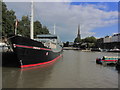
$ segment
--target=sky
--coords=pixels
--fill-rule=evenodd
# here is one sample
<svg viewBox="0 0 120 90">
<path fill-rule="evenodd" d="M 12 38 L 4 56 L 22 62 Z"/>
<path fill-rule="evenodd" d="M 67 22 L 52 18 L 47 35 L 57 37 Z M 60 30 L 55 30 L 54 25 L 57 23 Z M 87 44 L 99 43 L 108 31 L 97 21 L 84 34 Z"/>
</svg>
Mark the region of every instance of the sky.
<svg viewBox="0 0 120 90">
<path fill-rule="evenodd" d="M 53 33 L 53 29 L 54 23 L 56 26 L 56 34 L 59 35 L 59 36 L 63 42 L 69 41 L 73 42 L 76 37 L 78 28 L 78 24 L 80 24 L 80 30 L 82 39 L 83 38 L 90 36 L 94 36 L 97 38 L 105 37 L 107 35 L 113 35 L 113 33 L 117 33 L 118 31 L 118 2 L 73 2 L 72 0 L 68 2 L 34 2 L 34 20 L 38 20 L 45 26 L 47 26 L 51 33 Z M 11 10 L 11 9 L 15 11 L 16 13 L 17 18 L 20 19 L 23 15 L 27 15 L 30 16 L 31 9 L 30 8 L 31 3 L 29 2 L 6 2 L 8 9 Z"/>
</svg>

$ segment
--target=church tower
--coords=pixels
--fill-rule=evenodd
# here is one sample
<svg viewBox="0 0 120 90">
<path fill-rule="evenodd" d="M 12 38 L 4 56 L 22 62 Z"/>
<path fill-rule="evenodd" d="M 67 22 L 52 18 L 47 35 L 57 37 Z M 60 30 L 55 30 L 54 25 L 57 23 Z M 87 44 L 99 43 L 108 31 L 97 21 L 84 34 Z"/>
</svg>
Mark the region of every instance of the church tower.
<svg viewBox="0 0 120 90">
<path fill-rule="evenodd" d="M 77 38 L 80 38 L 81 40 L 80 29 L 80 25 L 78 25 L 78 31 Z"/>
<path fill-rule="evenodd" d="M 81 43 L 81 39 L 80 30 L 80 25 L 78 25 L 78 31 L 76 39 L 75 37 L 74 43 Z"/>
</svg>

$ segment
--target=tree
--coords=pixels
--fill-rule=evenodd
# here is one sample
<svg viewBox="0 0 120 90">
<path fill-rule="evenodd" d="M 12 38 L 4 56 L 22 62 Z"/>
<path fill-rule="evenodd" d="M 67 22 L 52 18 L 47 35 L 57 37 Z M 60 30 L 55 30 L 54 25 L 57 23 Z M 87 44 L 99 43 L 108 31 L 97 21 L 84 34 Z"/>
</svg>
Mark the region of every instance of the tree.
<svg viewBox="0 0 120 90">
<path fill-rule="evenodd" d="M 43 26 L 42 31 L 41 35 L 42 34 L 50 34 L 47 27 L 45 26 Z"/>
<path fill-rule="evenodd" d="M 8 10 L 6 5 L 3 1 L 2 3 L 2 36 L 4 36 L 9 37 L 12 33 L 12 36 L 15 32 L 14 33 L 15 29 L 15 25 L 16 19 L 15 12 L 12 10 Z M 17 35 L 18 34 L 19 34 L 25 37 L 30 37 L 30 20 L 28 16 L 22 16 L 22 19 L 18 21 Z M 34 24 L 34 37 L 36 37 L 36 35 L 41 34 L 50 34 L 48 28 L 45 26 L 42 27 L 42 25 L 39 21 L 35 21 Z"/>
<path fill-rule="evenodd" d="M 41 27 L 43 26 L 42 25 L 39 21 L 35 21 L 34 24 L 34 35 L 36 38 L 36 35 L 43 34 L 50 34 L 49 31 L 46 26 Z"/>
<path fill-rule="evenodd" d="M 87 37 L 81 41 L 84 41 L 82 42 L 92 43 L 96 43 L 97 39 L 93 36 L 89 37 Z"/>
<path fill-rule="evenodd" d="M 81 43 L 81 39 L 77 37 L 76 39 L 75 37 L 74 43 Z"/>
<path fill-rule="evenodd" d="M 64 42 L 64 47 L 69 47 L 69 42 L 68 40 L 65 44 Z"/>
<path fill-rule="evenodd" d="M 6 5 L 3 1 L 2 3 L 2 36 L 7 36 L 8 37 L 12 34 L 14 34 L 14 30 L 15 26 L 14 27 L 16 17 L 15 14 L 16 13 L 12 10 L 8 10 Z"/>
<path fill-rule="evenodd" d="M 30 20 L 28 16 L 23 16 L 21 21 L 19 21 L 18 28 L 18 33 L 22 35 L 22 36 L 29 37 L 30 37 Z M 40 34 L 49 34 L 49 31 L 46 26 L 41 27 L 43 26 L 42 25 L 39 21 L 35 21 L 34 24 L 34 37 L 35 37 Z"/>
<path fill-rule="evenodd" d="M 36 37 L 36 35 L 41 34 L 42 29 L 42 25 L 39 21 L 35 21 L 34 24 L 34 37 Z"/>
<path fill-rule="evenodd" d="M 26 37 L 30 37 L 30 21 L 28 16 L 22 16 L 22 20 L 18 22 L 18 31 L 17 29 L 18 34 L 22 34 L 21 35 Z"/>
<path fill-rule="evenodd" d="M 87 37 L 84 39 L 82 39 L 82 43 L 87 43 L 87 47 L 90 48 L 91 47 L 95 47 L 97 40 L 94 36 L 90 36 L 92 37 Z"/>
</svg>

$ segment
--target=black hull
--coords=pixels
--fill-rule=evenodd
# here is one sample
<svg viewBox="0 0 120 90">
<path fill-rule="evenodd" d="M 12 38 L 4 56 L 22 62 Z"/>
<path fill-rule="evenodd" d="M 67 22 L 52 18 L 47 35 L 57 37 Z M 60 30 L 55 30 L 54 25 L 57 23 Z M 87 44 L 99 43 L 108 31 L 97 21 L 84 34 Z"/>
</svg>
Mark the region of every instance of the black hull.
<svg viewBox="0 0 120 90">
<path fill-rule="evenodd" d="M 17 62 L 19 62 L 19 63 L 18 67 L 22 67 L 20 68 L 27 67 L 36 66 L 49 63 L 56 60 L 57 59 L 61 57 L 61 51 L 63 50 L 56 52 L 52 51 L 52 49 L 46 47 L 40 42 L 24 37 L 19 36 L 15 36 L 11 38 L 10 39 L 10 40 L 13 50 L 16 54 L 18 59 L 17 58 Z"/>
</svg>

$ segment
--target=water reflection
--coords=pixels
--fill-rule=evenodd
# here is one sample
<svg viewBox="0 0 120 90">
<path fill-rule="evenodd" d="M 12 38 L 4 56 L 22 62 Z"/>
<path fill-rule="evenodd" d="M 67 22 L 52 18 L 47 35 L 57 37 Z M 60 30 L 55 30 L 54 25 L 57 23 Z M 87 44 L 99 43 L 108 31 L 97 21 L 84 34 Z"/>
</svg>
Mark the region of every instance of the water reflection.
<svg viewBox="0 0 120 90">
<path fill-rule="evenodd" d="M 88 52 L 74 51 L 70 50 L 68 51 L 64 51 L 63 54 L 63 58 L 62 58 L 51 64 L 37 67 L 31 68 L 21 69 L 10 67 L 3 67 L 3 88 L 117 88 L 118 86 L 118 72 L 115 68 L 115 66 L 105 66 L 96 64 L 96 61 L 95 61 L 97 57 L 101 57 L 105 55 L 108 56 L 118 55 L 117 53 L 113 53 L 95 52 Z"/>
<path fill-rule="evenodd" d="M 55 63 L 51 63 L 51 64 L 44 65 L 36 67 L 30 68 L 21 69 L 15 68 L 9 68 L 11 67 L 7 68 L 7 67 L 5 68 L 4 66 L 3 71 L 3 83 L 2 81 L 3 85 L 3 88 L 7 87 L 8 88 L 14 88 L 12 87 L 17 88 L 29 88 L 27 87 L 32 88 L 36 87 L 34 88 L 39 88 L 44 86 L 44 82 L 45 84 L 51 77 L 52 70 L 54 66 Z"/>
</svg>

